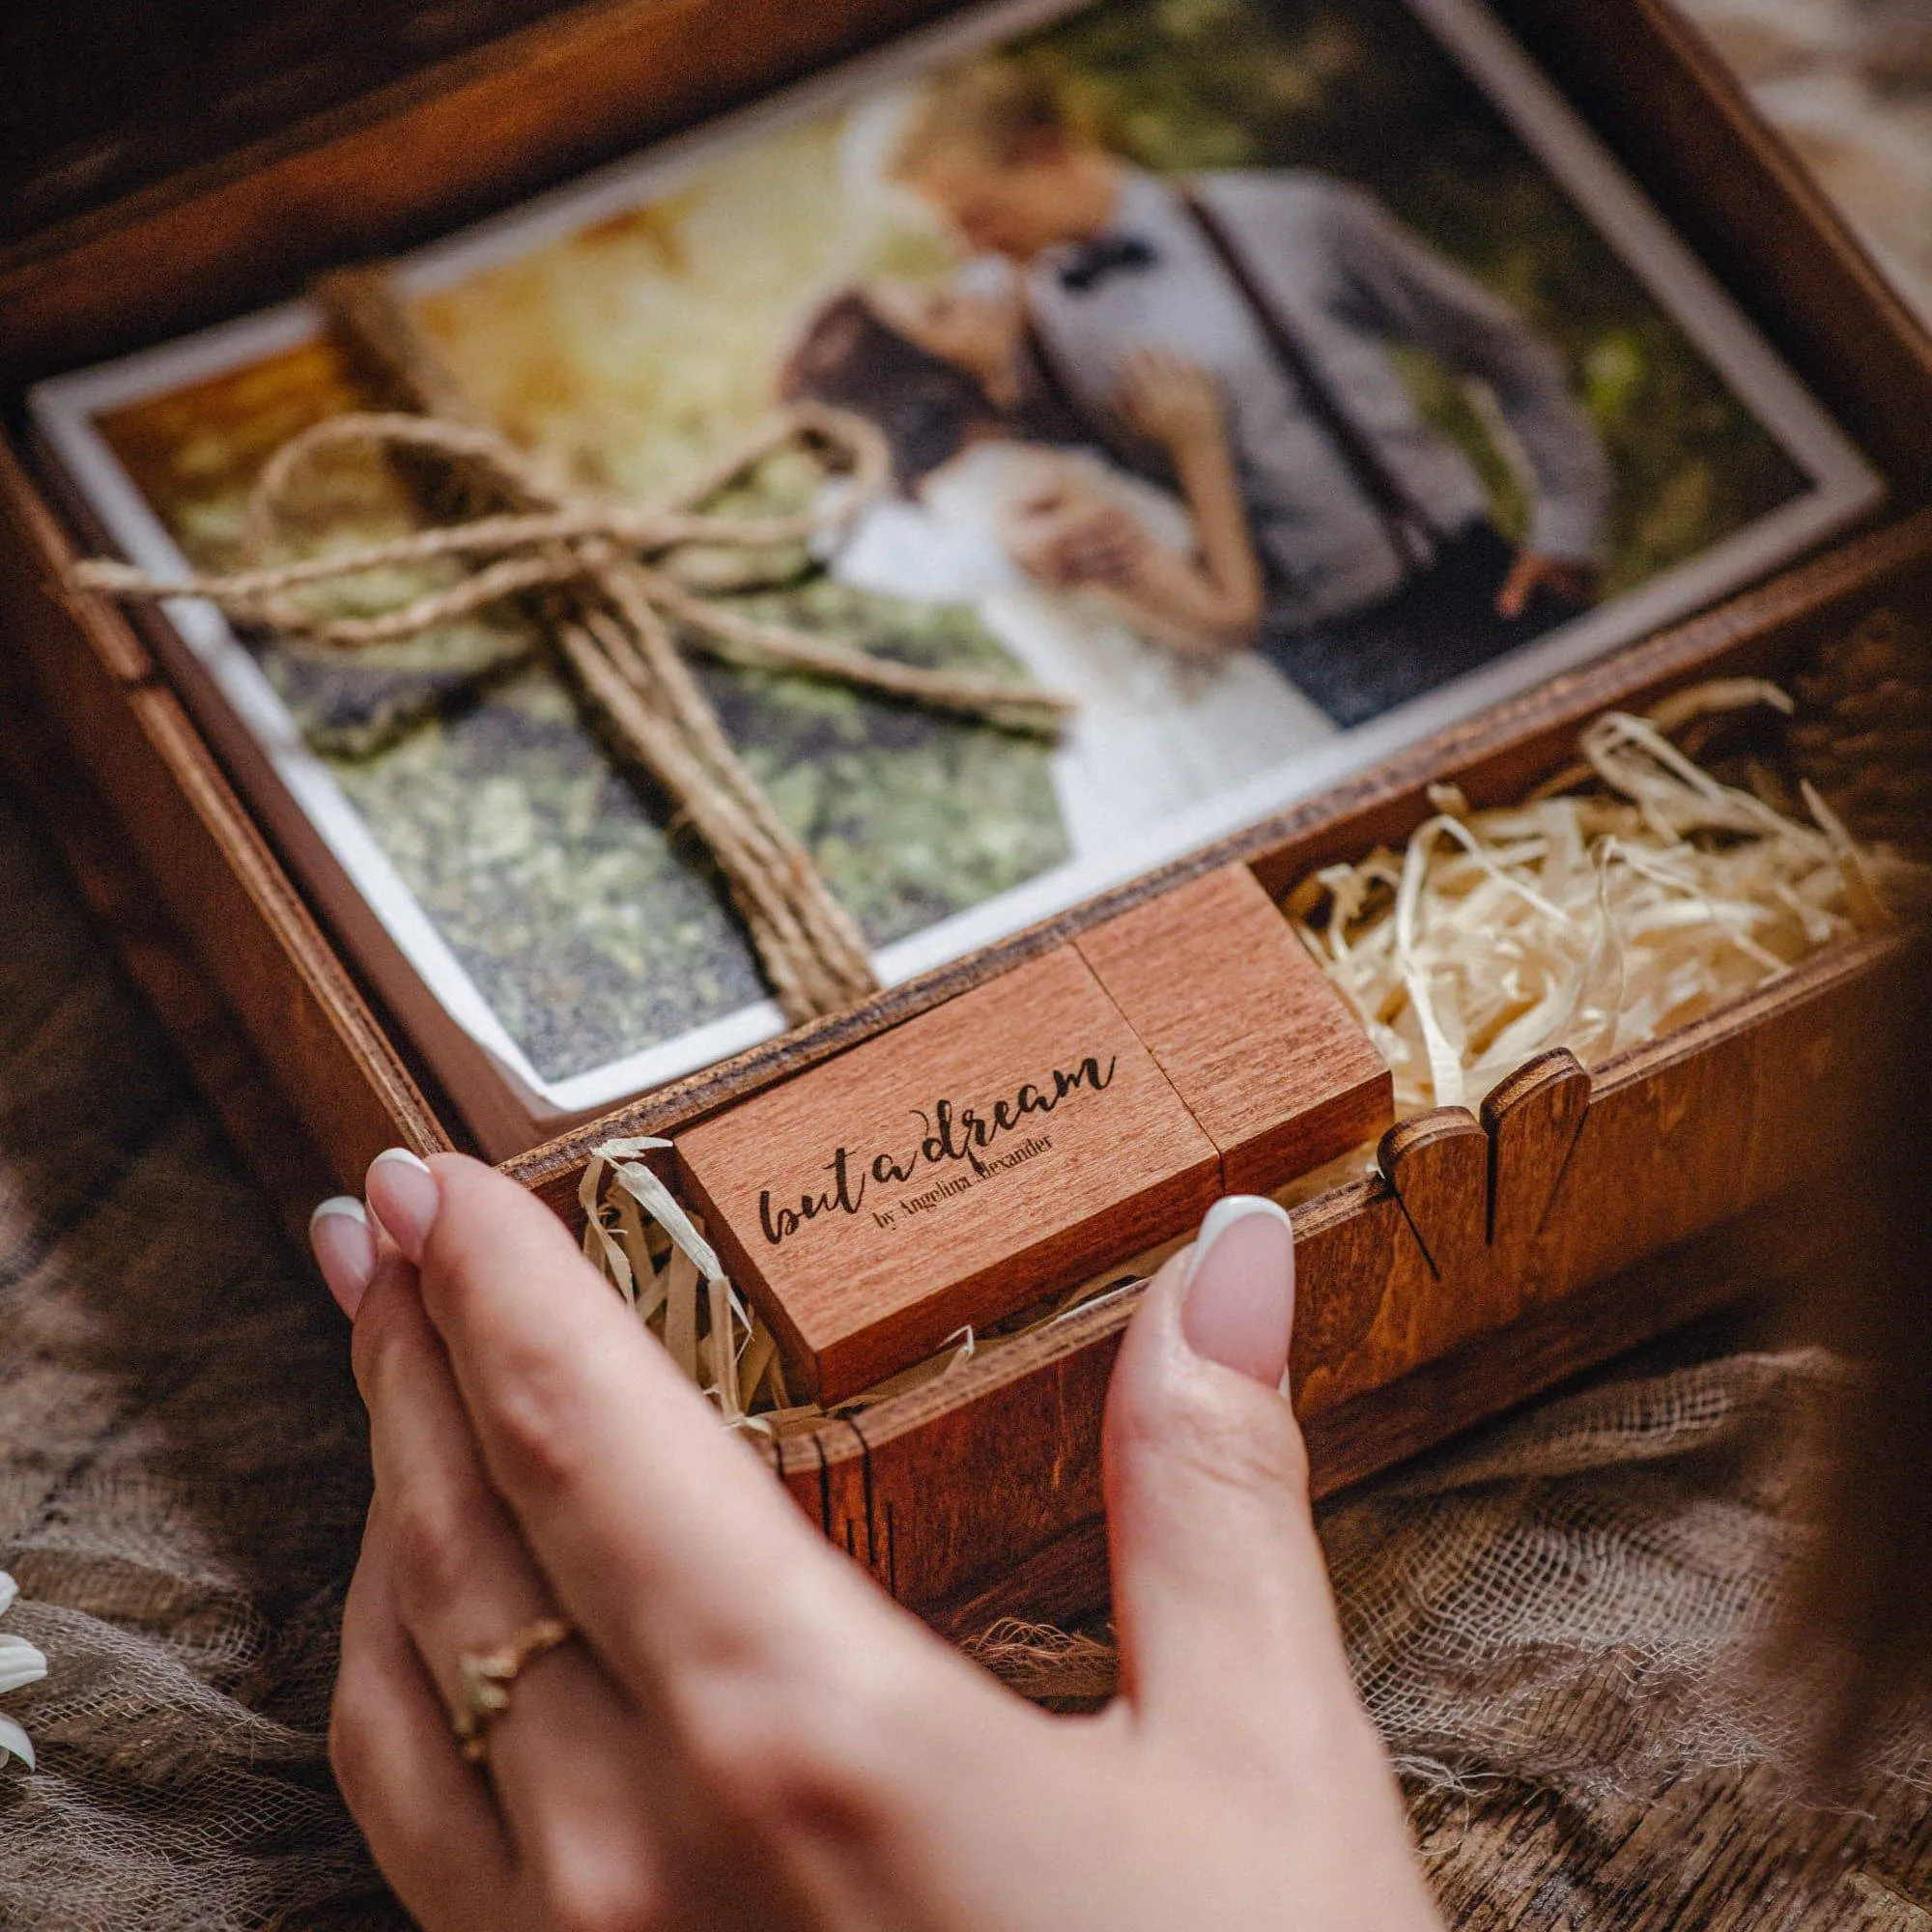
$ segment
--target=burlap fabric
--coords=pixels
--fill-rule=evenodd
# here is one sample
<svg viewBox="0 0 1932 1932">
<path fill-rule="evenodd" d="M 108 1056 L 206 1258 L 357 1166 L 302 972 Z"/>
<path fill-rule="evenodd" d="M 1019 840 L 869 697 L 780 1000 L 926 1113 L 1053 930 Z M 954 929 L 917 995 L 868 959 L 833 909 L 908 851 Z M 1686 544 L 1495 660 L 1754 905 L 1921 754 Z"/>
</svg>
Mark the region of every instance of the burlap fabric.
<svg viewBox="0 0 1932 1932">
<path fill-rule="evenodd" d="M 1321 1531 L 1356 1680 L 1405 1776 L 1414 1784 L 1455 1784 L 1483 1774 L 1553 1780 L 1579 1791 L 1655 1788 L 1683 1773 L 1776 1762 L 1796 1771 L 1806 1746 L 1805 1706 L 1762 1666 L 1779 1635 L 1783 1587 L 1814 1533 L 1804 1520 L 1813 1407 L 1839 1380 L 1823 1351 L 1728 1355 L 1655 1376 L 1614 1375 L 1343 1496 L 1321 1510 Z M 1115 1657 L 1105 1629 L 1071 1634 L 1008 1624 L 974 1647 L 979 1659 L 1015 1688 L 1044 1701 L 1072 1704 L 1102 1698 L 1114 1690 Z"/>
<path fill-rule="evenodd" d="M 0 1924 L 37 1928 L 388 1924 L 394 1917 L 328 1779 L 323 1740 L 339 1609 L 369 1486 L 360 1411 L 347 1372 L 345 1328 L 290 1252 L 17 810 L 0 793 L 0 1557 L 25 1593 L 7 1624 L 47 1651 L 49 1678 L 6 1701 L 39 1743 L 41 1771 L 0 1770 Z M 1582 1786 L 1669 1777 L 1685 1768 L 1776 1754 L 1777 1715 L 1737 1693 L 1730 1669 L 1776 1607 L 1783 1565 L 1805 1533 L 1789 1507 L 1796 1425 L 1826 1370 L 1808 1359 L 1753 1357 L 1605 1386 L 1554 1404 L 1329 1511 L 1326 1526 L 1353 1658 L 1393 1749 L 1422 1784 L 1513 1776 Z"/>
</svg>

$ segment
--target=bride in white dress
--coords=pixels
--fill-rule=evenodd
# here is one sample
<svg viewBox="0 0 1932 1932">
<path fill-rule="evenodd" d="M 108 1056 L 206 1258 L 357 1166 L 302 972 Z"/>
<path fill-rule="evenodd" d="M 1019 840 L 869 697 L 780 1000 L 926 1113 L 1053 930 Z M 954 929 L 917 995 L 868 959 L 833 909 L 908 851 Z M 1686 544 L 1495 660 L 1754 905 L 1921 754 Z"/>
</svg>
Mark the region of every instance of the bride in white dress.
<svg viewBox="0 0 1932 1932">
<path fill-rule="evenodd" d="M 1038 681 L 1072 696 L 1078 707 L 1054 762 L 1056 791 L 1076 858 L 1100 853 L 1332 736 L 1334 724 L 1251 649 L 1263 589 L 1212 382 L 1179 355 L 1147 351 L 1130 369 L 1121 412 L 1177 476 L 1179 497 L 1109 461 L 1086 440 L 1091 433 L 1023 384 L 1023 321 L 1015 298 L 940 286 L 882 283 L 838 296 L 815 316 L 785 370 L 783 389 L 867 414 L 887 433 L 902 496 L 868 510 L 832 563 L 835 576 L 858 586 L 928 600 L 969 602 Z"/>
</svg>

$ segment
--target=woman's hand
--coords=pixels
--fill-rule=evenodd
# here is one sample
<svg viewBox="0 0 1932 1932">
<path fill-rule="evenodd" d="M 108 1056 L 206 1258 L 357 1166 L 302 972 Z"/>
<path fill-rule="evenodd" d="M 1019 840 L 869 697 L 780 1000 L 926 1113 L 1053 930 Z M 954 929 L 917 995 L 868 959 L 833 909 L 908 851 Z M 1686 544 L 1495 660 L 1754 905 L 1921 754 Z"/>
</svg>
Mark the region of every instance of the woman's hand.
<svg viewBox="0 0 1932 1932">
<path fill-rule="evenodd" d="M 1253 644 L 1264 609 L 1264 582 L 1228 440 L 1222 392 L 1213 378 L 1192 360 L 1165 347 L 1143 346 L 1123 358 L 1118 404 L 1130 428 L 1165 448 L 1195 526 L 1196 554 L 1169 561 L 1159 573 L 1145 569 L 1131 589 L 1147 626 L 1182 656 L 1212 661 Z"/>
<path fill-rule="evenodd" d="M 1124 506 L 1096 491 L 1061 460 L 1040 463 L 1041 474 L 1003 511 L 1000 528 L 1001 542 L 1015 562 L 1038 582 L 1056 590 L 1130 587 L 1145 574 L 1154 546 L 1145 526 Z"/>
<path fill-rule="evenodd" d="M 1217 1209 L 1197 1250 L 1163 1268 L 1127 1333 L 1109 1400 L 1104 1448 L 1123 1695 L 1101 1719 L 1052 1719 L 1018 1701 L 894 1605 L 815 1533 L 532 1197 L 478 1162 L 390 1153 L 371 1168 L 367 1194 L 384 1236 L 346 1200 L 318 1210 L 315 1244 L 333 1290 L 355 1315 L 354 1360 L 371 1416 L 376 1495 L 346 1614 L 330 1748 L 345 1796 L 403 1902 L 427 1928 L 867 1928 L 869 1932 L 1290 1927 L 1401 1932 L 1436 1923 L 1413 1865 L 1395 1785 L 1349 1679 L 1310 1512 L 1303 1444 L 1278 1384 L 1293 1308 L 1292 1250 L 1285 1216 L 1258 1202 Z M 578 1635 L 526 1664 L 489 1732 L 486 1769 L 464 1762 L 446 1714 L 462 1698 L 459 1661 L 554 1614 Z"/>
<path fill-rule="evenodd" d="M 1220 391 L 1213 378 L 1201 366 L 1180 354 L 1162 347 L 1149 346 L 1132 351 L 1122 361 L 1117 406 L 1129 427 L 1178 459 L 1185 453 L 1225 442 L 1225 411 Z"/>
</svg>

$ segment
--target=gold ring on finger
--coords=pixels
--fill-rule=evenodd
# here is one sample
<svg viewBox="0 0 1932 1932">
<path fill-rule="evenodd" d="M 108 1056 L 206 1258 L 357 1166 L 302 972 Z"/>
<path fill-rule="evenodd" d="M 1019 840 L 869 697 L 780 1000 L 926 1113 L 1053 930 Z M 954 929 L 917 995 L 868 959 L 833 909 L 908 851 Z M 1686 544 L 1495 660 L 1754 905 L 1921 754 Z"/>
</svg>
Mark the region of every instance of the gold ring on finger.
<svg viewBox="0 0 1932 1932">
<path fill-rule="evenodd" d="M 578 1634 L 574 1626 L 562 1618 L 551 1616 L 533 1620 L 503 1645 L 488 1651 L 466 1651 L 458 1656 L 458 1689 L 451 1714 L 451 1726 L 464 1759 L 473 1765 L 487 1760 L 489 1728 L 508 1710 L 513 1687 L 526 1666 Z"/>
</svg>

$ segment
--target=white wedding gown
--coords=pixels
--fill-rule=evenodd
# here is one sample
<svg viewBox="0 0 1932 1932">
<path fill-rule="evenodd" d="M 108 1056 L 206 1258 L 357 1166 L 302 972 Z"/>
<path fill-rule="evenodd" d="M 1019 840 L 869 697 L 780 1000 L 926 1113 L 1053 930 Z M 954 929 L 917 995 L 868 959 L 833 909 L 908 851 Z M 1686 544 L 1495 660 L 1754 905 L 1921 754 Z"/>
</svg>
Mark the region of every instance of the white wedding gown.
<svg viewBox="0 0 1932 1932">
<path fill-rule="evenodd" d="M 1037 682 L 1072 696 L 1078 707 L 1055 755 L 1053 781 L 1075 858 L 1099 855 L 1333 736 L 1335 725 L 1258 654 L 1243 651 L 1214 664 L 1191 663 L 1137 635 L 1097 598 L 1048 590 L 1029 578 L 1009 559 L 999 537 L 1010 505 L 1040 483 L 1043 465 L 1077 465 L 1081 479 L 1131 511 L 1157 540 L 1174 548 L 1192 544 L 1191 521 L 1176 498 L 1089 452 L 989 440 L 973 445 L 926 480 L 920 503 L 885 500 L 867 511 L 831 565 L 836 578 L 861 588 L 933 601 L 969 602 Z"/>
</svg>

